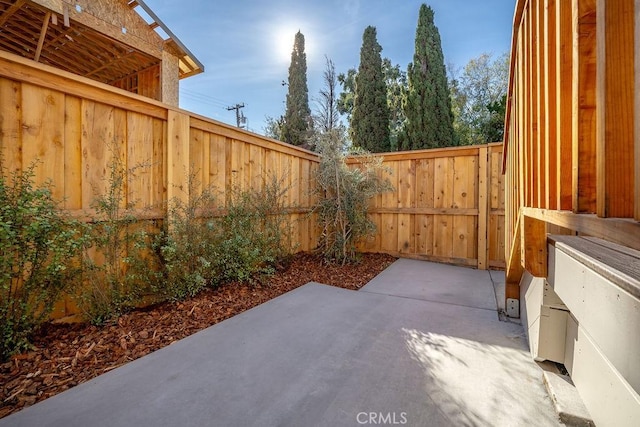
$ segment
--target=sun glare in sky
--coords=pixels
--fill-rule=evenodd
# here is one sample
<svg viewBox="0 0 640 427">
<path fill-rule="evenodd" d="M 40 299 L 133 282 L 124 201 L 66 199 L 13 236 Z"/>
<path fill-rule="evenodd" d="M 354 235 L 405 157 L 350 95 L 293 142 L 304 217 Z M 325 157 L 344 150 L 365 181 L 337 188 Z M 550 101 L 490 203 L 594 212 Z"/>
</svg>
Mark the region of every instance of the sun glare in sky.
<svg viewBox="0 0 640 427">
<path fill-rule="evenodd" d="M 274 29 L 273 44 L 273 48 L 278 62 L 285 63 L 290 63 L 295 38 L 295 34 L 300 30 L 305 37 L 305 52 L 308 59 L 312 46 L 313 48 L 313 43 L 310 42 L 311 38 L 303 28 L 291 24 L 289 25 L 281 25 Z"/>
</svg>

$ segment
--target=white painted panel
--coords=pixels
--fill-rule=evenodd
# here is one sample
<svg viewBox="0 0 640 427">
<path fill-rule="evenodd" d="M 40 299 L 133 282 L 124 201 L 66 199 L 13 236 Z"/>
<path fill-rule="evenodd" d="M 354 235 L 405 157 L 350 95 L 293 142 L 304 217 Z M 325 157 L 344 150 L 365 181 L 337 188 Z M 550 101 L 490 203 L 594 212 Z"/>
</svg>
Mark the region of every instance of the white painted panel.
<svg viewBox="0 0 640 427">
<path fill-rule="evenodd" d="M 629 383 L 636 393 L 640 392 L 640 333 L 638 329 L 640 322 L 640 301 L 630 294 L 588 268 L 564 252 L 555 249 L 555 290 L 570 310 L 580 327 L 592 338 L 594 342 L 611 363 Z"/>
<path fill-rule="evenodd" d="M 578 337 L 578 324 L 575 318 L 568 312 L 567 319 L 566 329 L 565 352 L 564 364 L 570 376 L 572 375 L 573 369 L 573 362 L 575 349 L 575 345 L 577 341 Z"/>
<path fill-rule="evenodd" d="M 565 357 L 565 346 L 567 318 L 568 311 L 557 309 L 544 305 L 541 307 L 539 341 L 537 355 L 537 359 L 546 360 L 562 363 Z"/>
<path fill-rule="evenodd" d="M 628 426 L 637 426 L 640 419 L 640 397 L 609 362 L 605 356 L 596 346 L 590 336 L 579 326 L 573 354 L 571 377 L 582 399 L 598 427 L 613 426 L 617 427 Z"/>
</svg>

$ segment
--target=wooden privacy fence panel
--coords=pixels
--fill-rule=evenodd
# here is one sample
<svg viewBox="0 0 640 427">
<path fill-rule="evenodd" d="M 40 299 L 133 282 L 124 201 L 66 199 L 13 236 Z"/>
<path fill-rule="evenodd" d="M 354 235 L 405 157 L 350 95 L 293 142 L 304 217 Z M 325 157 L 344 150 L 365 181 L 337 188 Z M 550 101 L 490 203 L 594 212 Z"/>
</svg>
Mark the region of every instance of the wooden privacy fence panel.
<svg viewBox="0 0 640 427">
<path fill-rule="evenodd" d="M 359 245 L 360 250 L 368 252 L 383 252 L 403 257 L 409 257 L 472 266 L 485 269 L 491 267 L 504 267 L 504 193 L 503 178 L 500 172 L 502 153 L 501 143 L 486 145 L 384 154 L 384 165 L 391 171 L 388 176 L 397 191 L 378 196 L 371 204 L 370 215 L 377 227 L 377 234 Z M 349 160 L 354 165 L 356 160 Z"/>
<path fill-rule="evenodd" d="M 110 156 L 118 155 L 127 169 L 142 164 L 131 173 L 127 191 L 127 201 L 135 205 L 141 218 L 153 219 L 165 217 L 167 202 L 175 198 L 185 200 L 188 196 L 188 173 L 193 170 L 199 183 L 194 192 L 211 185 L 216 188 L 221 206 L 227 201 L 232 191 L 263 188 L 267 180 L 281 177 L 293 231 L 292 242 L 298 250 L 307 251 L 316 248 L 321 234 L 315 216 L 309 213 L 314 203 L 312 190 L 319 159 L 315 153 L 249 133 L 173 107 L 0 51 L 0 147 L 3 165 L 10 170 L 23 170 L 35 159 L 42 160 L 36 170 L 36 181 L 53 180 L 55 197 L 64 201 L 64 207 L 79 214 L 91 214 L 91 205 L 97 194 L 104 194 L 108 181 Z M 376 236 L 361 243 L 360 250 L 487 268 L 504 266 L 504 201 L 502 177 L 500 173 L 501 144 L 383 154 L 385 164 L 393 173 L 389 176 L 397 191 L 377 197 L 371 205 L 371 215 L 378 228 Z"/>
<path fill-rule="evenodd" d="M 293 231 L 292 242 L 298 250 L 310 250 L 316 247 L 318 234 L 313 215 L 308 215 L 312 204 L 310 178 L 318 164 L 317 154 L 262 137 L 138 96 L 5 53 L 0 51 L 0 147 L 3 166 L 9 171 L 23 170 L 36 160 L 35 178 L 37 183 L 52 180 L 54 197 L 63 201 L 63 207 L 79 215 L 91 215 L 93 202 L 97 194 L 104 194 L 108 185 L 109 165 L 113 155 L 119 156 L 125 168 L 130 171 L 124 203 L 133 203 L 141 218 L 164 218 L 167 202 L 175 197 L 184 200 L 188 197 L 188 175 L 192 169 L 199 184 L 194 191 L 199 192 L 204 188 L 212 185 L 222 206 L 234 191 L 252 190 L 260 191 L 268 179 L 279 179 L 287 190 L 285 196 Z"/>
</svg>

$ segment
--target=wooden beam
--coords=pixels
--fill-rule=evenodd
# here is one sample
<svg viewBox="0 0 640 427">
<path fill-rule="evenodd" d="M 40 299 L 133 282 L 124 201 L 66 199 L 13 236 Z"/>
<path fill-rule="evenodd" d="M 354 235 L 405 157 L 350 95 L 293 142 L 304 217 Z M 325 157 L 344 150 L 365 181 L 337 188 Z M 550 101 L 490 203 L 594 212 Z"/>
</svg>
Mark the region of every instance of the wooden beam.
<svg viewBox="0 0 640 427">
<path fill-rule="evenodd" d="M 572 94 L 573 98 L 572 107 L 573 126 L 572 143 L 572 165 L 573 169 L 572 186 L 572 210 L 577 213 L 587 212 L 592 214 L 596 209 L 596 77 L 596 0 L 572 0 L 573 41 L 573 81 Z"/>
<path fill-rule="evenodd" d="M 569 211 L 558 211 L 530 208 L 522 208 L 522 215 L 560 226 L 570 230 L 596 237 L 634 249 L 640 250 L 640 223 L 632 219 L 608 218 L 600 218 L 594 214 L 576 214 Z"/>
<path fill-rule="evenodd" d="M 515 228 L 515 233 L 511 242 L 509 255 L 506 259 L 505 290 L 505 301 L 510 298 L 515 299 L 520 299 L 519 284 L 524 271 L 521 260 L 522 260 L 521 239 L 521 220 L 522 216 L 521 213 L 518 217 Z"/>
<path fill-rule="evenodd" d="M 572 79 L 573 71 L 572 8 L 571 2 L 564 0 L 556 0 L 556 30 L 558 37 L 558 46 L 556 50 L 557 60 L 556 65 L 557 105 L 558 141 L 557 145 L 558 171 L 558 191 L 557 210 L 572 210 L 572 144 L 573 138 L 572 109 L 573 90 Z"/>
<path fill-rule="evenodd" d="M 526 215 L 522 219 L 521 244 L 522 244 L 523 268 L 536 277 L 547 277 L 547 237 L 546 222 Z"/>
<path fill-rule="evenodd" d="M 375 208 L 369 208 L 368 213 L 373 214 L 401 214 L 424 215 L 441 215 L 464 216 L 479 216 L 479 209 L 469 208 L 436 208 L 420 207 L 416 208 L 408 207 L 389 207 Z"/>
<path fill-rule="evenodd" d="M 520 214 L 517 219 L 514 231 L 514 236 L 509 246 L 510 250 L 506 258 L 506 279 L 509 281 L 519 283 L 521 277 L 523 273 L 522 263 L 521 234 L 521 228 L 522 214 Z"/>
<path fill-rule="evenodd" d="M 597 0 L 597 84 L 596 88 L 597 106 L 597 159 L 597 214 L 601 217 L 617 217 L 626 218 L 634 216 L 634 57 L 634 0 Z"/>
<path fill-rule="evenodd" d="M 543 4 L 543 0 L 529 1 L 532 16 L 531 23 L 532 81 L 532 113 L 533 117 L 532 126 L 532 130 L 531 153 L 532 173 L 528 176 L 532 183 L 532 203 L 527 206 L 541 207 L 541 195 L 544 184 L 544 170 L 541 169 L 541 159 L 543 144 L 541 137 L 544 124 L 544 116 L 541 111 L 541 83 L 542 79 L 541 58 L 541 49 L 544 42 L 543 35 L 540 30 L 541 17 L 540 14 L 540 5 Z"/>
<path fill-rule="evenodd" d="M 49 22 L 51 18 L 51 13 L 49 10 L 45 15 L 42 26 L 37 46 L 36 52 L 34 57 L 34 61 L 39 62 L 40 57 L 42 50 L 48 27 Z"/>
<path fill-rule="evenodd" d="M 635 63 L 635 102 L 634 125 L 634 146 L 635 166 L 634 175 L 635 179 L 634 186 L 635 190 L 634 201 L 634 216 L 636 220 L 640 221 L 640 0 L 635 0 L 635 39 L 634 53 Z"/>
<path fill-rule="evenodd" d="M 547 121 L 544 138 L 545 142 L 545 153 L 546 157 L 545 170 L 546 183 L 545 190 L 545 207 L 549 209 L 556 209 L 558 198 L 558 184 L 559 166 L 558 162 L 557 113 L 558 104 L 557 99 L 557 84 L 558 74 L 557 61 L 558 37 L 556 21 L 557 21 L 557 13 L 556 0 L 545 0 L 544 29 L 547 38 L 544 58 L 545 68 L 545 105 L 544 110 L 546 113 Z"/>
<path fill-rule="evenodd" d="M 26 0 L 17 0 L 14 4 L 9 7 L 1 16 L 0 14 L 0 26 L 4 25 L 11 17 L 15 12 L 16 12 L 22 7 Z"/>
</svg>

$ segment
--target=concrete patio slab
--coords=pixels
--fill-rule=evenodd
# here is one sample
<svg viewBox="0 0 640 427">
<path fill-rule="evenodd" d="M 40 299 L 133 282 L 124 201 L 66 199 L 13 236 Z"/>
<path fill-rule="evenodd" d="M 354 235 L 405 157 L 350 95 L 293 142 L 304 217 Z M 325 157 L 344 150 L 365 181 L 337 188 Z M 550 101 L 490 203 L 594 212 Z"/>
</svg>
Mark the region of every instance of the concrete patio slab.
<svg viewBox="0 0 640 427">
<path fill-rule="evenodd" d="M 496 299 L 491 277 L 488 271 L 409 259 L 399 259 L 391 265 L 361 289 L 367 292 L 404 297 L 448 304 L 492 310 L 496 311 Z"/>
<path fill-rule="evenodd" d="M 529 426 L 556 426 L 559 422 L 541 380 L 541 371 L 529 356 L 522 326 L 498 321 L 495 311 L 368 292 L 357 292 L 311 283 L 246 312 L 1 420 L 0 426 L 344 426 L 372 425 L 445 426 L 454 425 Z M 456 282 L 461 280 L 454 275 L 449 280 Z M 459 271 L 466 277 L 466 268 Z"/>
</svg>

